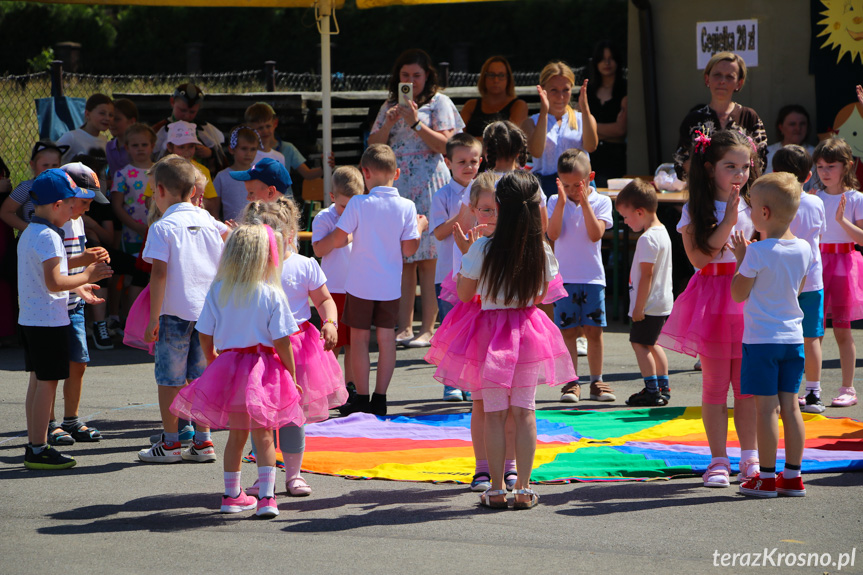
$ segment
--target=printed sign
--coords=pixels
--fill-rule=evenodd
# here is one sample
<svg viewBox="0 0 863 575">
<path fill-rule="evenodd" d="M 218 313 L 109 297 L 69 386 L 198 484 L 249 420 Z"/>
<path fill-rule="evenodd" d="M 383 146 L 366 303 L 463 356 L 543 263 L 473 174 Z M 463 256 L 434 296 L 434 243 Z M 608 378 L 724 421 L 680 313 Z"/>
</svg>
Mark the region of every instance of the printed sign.
<svg viewBox="0 0 863 575">
<path fill-rule="evenodd" d="M 697 63 L 698 69 L 704 69 L 712 56 L 718 52 L 729 51 L 740 55 L 748 67 L 754 67 L 758 65 L 758 19 L 706 22 L 697 22 L 696 29 Z"/>
</svg>

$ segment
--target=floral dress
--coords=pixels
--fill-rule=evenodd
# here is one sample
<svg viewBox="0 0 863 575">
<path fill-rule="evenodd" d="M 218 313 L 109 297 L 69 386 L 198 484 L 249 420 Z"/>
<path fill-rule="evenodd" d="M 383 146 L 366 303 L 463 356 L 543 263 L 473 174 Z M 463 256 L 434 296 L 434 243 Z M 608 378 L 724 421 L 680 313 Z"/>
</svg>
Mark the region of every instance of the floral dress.
<svg viewBox="0 0 863 575">
<path fill-rule="evenodd" d="M 399 119 L 390 132 L 388 143 L 396 153 L 400 175 L 395 184 L 401 196 L 415 202 L 417 213 L 430 217 L 433 194 L 450 181 L 451 175 L 445 164 L 443 155 L 432 151 L 421 139 L 418 133 L 409 126 L 403 119 Z M 438 93 L 426 104 L 419 108 L 418 115 L 421 122 L 436 131 L 453 130 L 457 133 L 461 132 L 465 125 L 453 102 L 445 95 Z M 408 263 L 425 260 L 436 259 L 437 253 L 430 231 L 426 230 L 422 235 L 419 248 L 414 256 L 404 259 Z M 381 107 L 371 131 L 378 132 L 385 121 L 386 111 L 392 105 L 386 101 Z"/>
<path fill-rule="evenodd" d="M 135 221 L 146 225 L 148 212 L 145 202 L 145 194 L 148 178 L 145 169 L 137 168 L 130 164 L 115 173 L 112 188 L 112 193 L 122 193 L 124 199 L 123 204 L 125 210 Z M 122 239 L 124 251 L 133 254 L 140 250 L 143 239 L 138 233 L 123 225 Z"/>
</svg>

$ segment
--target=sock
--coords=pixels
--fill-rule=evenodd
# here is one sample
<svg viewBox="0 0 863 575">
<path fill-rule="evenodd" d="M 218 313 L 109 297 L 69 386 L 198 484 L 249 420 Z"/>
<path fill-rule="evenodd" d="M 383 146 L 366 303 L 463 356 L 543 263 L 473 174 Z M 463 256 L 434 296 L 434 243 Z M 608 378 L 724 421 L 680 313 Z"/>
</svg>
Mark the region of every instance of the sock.
<svg viewBox="0 0 863 575">
<path fill-rule="evenodd" d="M 40 454 L 43 450 L 45 450 L 48 446 L 47 444 L 43 444 L 41 445 L 32 445 L 32 451 L 34 455 Z"/>
<path fill-rule="evenodd" d="M 814 393 L 815 396 L 820 399 L 821 395 L 821 390 L 820 381 L 805 381 L 805 387 L 807 394 L 810 392 Z"/>
<path fill-rule="evenodd" d="M 659 389 L 666 391 L 670 389 L 669 379 L 668 375 L 658 375 L 657 380 Z"/>
<path fill-rule="evenodd" d="M 386 404 L 386 394 L 381 394 L 376 392 L 372 394 L 370 399 L 370 403 L 374 404 L 378 404 L 381 403 Z"/>
<path fill-rule="evenodd" d="M 64 417 L 61 427 L 65 430 L 77 429 L 80 423 L 79 416 L 73 416 L 71 417 Z"/>
<path fill-rule="evenodd" d="M 303 452 L 295 453 L 283 453 L 284 465 L 286 476 L 286 483 L 291 480 L 299 477 L 304 454 Z"/>
<path fill-rule="evenodd" d="M 476 460 L 475 474 L 482 473 L 486 473 L 486 474 L 490 473 L 488 462 L 487 460 Z"/>
<path fill-rule="evenodd" d="M 591 375 L 590 378 L 590 382 L 593 383 L 604 380 L 602 374 L 598 375 Z"/>
<path fill-rule="evenodd" d="M 238 497 L 241 491 L 241 472 L 224 472 L 225 495 L 232 498 Z"/>
<path fill-rule="evenodd" d="M 179 440 L 179 432 L 172 433 L 164 432 L 163 435 L 163 439 L 164 443 L 169 444 L 177 443 Z"/>
<path fill-rule="evenodd" d="M 711 464 L 718 463 L 722 463 L 730 466 L 730 460 L 726 457 L 715 457 L 711 458 Z"/>
<path fill-rule="evenodd" d="M 771 478 L 775 478 L 775 467 L 771 467 L 769 468 L 765 467 L 761 467 L 760 472 L 760 477 L 763 479 Z"/>
<path fill-rule="evenodd" d="M 745 462 L 750 459 L 758 460 L 758 454 L 757 450 L 741 450 L 740 461 Z"/>
<path fill-rule="evenodd" d="M 196 444 L 200 444 L 206 441 L 211 441 L 211 432 L 196 431 L 194 437 L 194 441 Z"/>
<path fill-rule="evenodd" d="M 366 405 L 370 403 L 370 397 L 368 394 L 364 395 L 360 394 L 357 394 L 353 403 L 356 405 Z"/>
<path fill-rule="evenodd" d="M 786 463 L 783 472 L 783 477 L 787 479 L 791 479 L 799 477 L 801 474 L 801 465 L 792 465 Z"/>
<path fill-rule="evenodd" d="M 659 390 L 657 377 L 655 375 L 653 376 L 645 377 L 644 379 L 645 387 L 649 393 L 657 393 Z"/>
<path fill-rule="evenodd" d="M 276 467 L 272 466 L 259 466 L 258 469 L 259 495 L 259 499 L 270 498 L 274 497 Z"/>
<path fill-rule="evenodd" d="M 504 473 L 512 471 L 516 471 L 516 461 L 513 459 L 506 459 L 505 462 L 504 469 Z"/>
</svg>

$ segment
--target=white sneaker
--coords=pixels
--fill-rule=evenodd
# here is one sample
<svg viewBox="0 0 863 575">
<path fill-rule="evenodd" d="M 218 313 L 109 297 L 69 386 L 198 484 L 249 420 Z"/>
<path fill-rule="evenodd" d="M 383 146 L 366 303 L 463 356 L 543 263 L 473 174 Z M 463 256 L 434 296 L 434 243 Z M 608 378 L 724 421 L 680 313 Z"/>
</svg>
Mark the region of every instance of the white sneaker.
<svg viewBox="0 0 863 575">
<path fill-rule="evenodd" d="M 205 462 L 213 462 L 217 459 L 214 447 L 212 441 L 205 441 L 201 443 L 192 443 L 187 450 L 182 451 L 182 458 L 184 461 Z"/>
<path fill-rule="evenodd" d="M 151 446 L 149 449 L 140 450 L 138 456 L 141 461 L 151 463 L 174 463 L 183 461 L 182 452 L 182 447 L 180 443 L 166 444 L 163 440 Z"/>
<path fill-rule="evenodd" d="M 578 337 L 576 343 L 577 355 L 581 357 L 587 356 L 587 341 L 585 337 Z"/>
</svg>

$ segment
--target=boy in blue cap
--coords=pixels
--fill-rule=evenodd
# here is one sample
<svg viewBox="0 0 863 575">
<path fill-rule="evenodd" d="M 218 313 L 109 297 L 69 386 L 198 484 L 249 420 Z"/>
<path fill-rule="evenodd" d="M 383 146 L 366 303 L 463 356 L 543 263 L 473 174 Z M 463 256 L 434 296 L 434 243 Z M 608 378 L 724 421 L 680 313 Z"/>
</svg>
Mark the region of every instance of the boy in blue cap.
<svg viewBox="0 0 863 575">
<path fill-rule="evenodd" d="M 289 173 L 281 163 L 271 158 L 263 158 L 246 171 L 229 172 L 232 178 L 239 181 L 243 181 L 248 193 L 247 200 L 250 202 L 254 201 L 273 202 L 279 197 L 284 195 L 292 199 L 293 195 L 289 191 L 292 183 Z"/>
<path fill-rule="evenodd" d="M 69 276 L 61 226 L 73 217 L 75 206 L 74 198 L 95 199 L 94 191 L 78 187 L 67 173 L 58 169 L 48 169 L 35 179 L 30 193 L 35 208 L 31 223 L 20 236 L 17 249 L 18 266 L 19 319 L 25 354 L 25 370 L 31 372 L 25 405 L 29 442 L 25 449 L 24 465 L 29 469 L 63 469 L 73 467 L 76 463 L 75 459 L 61 454 L 47 444 L 48 423 L 58 381 L 69 377 L 69 335 L 70 323 L 67 307 L 69 289 L 90 292 L 98 287 L 92 283 L 111 276 L 111 271 L 106 262 L 93 263 L 76 276 Z"/>
</svg>

